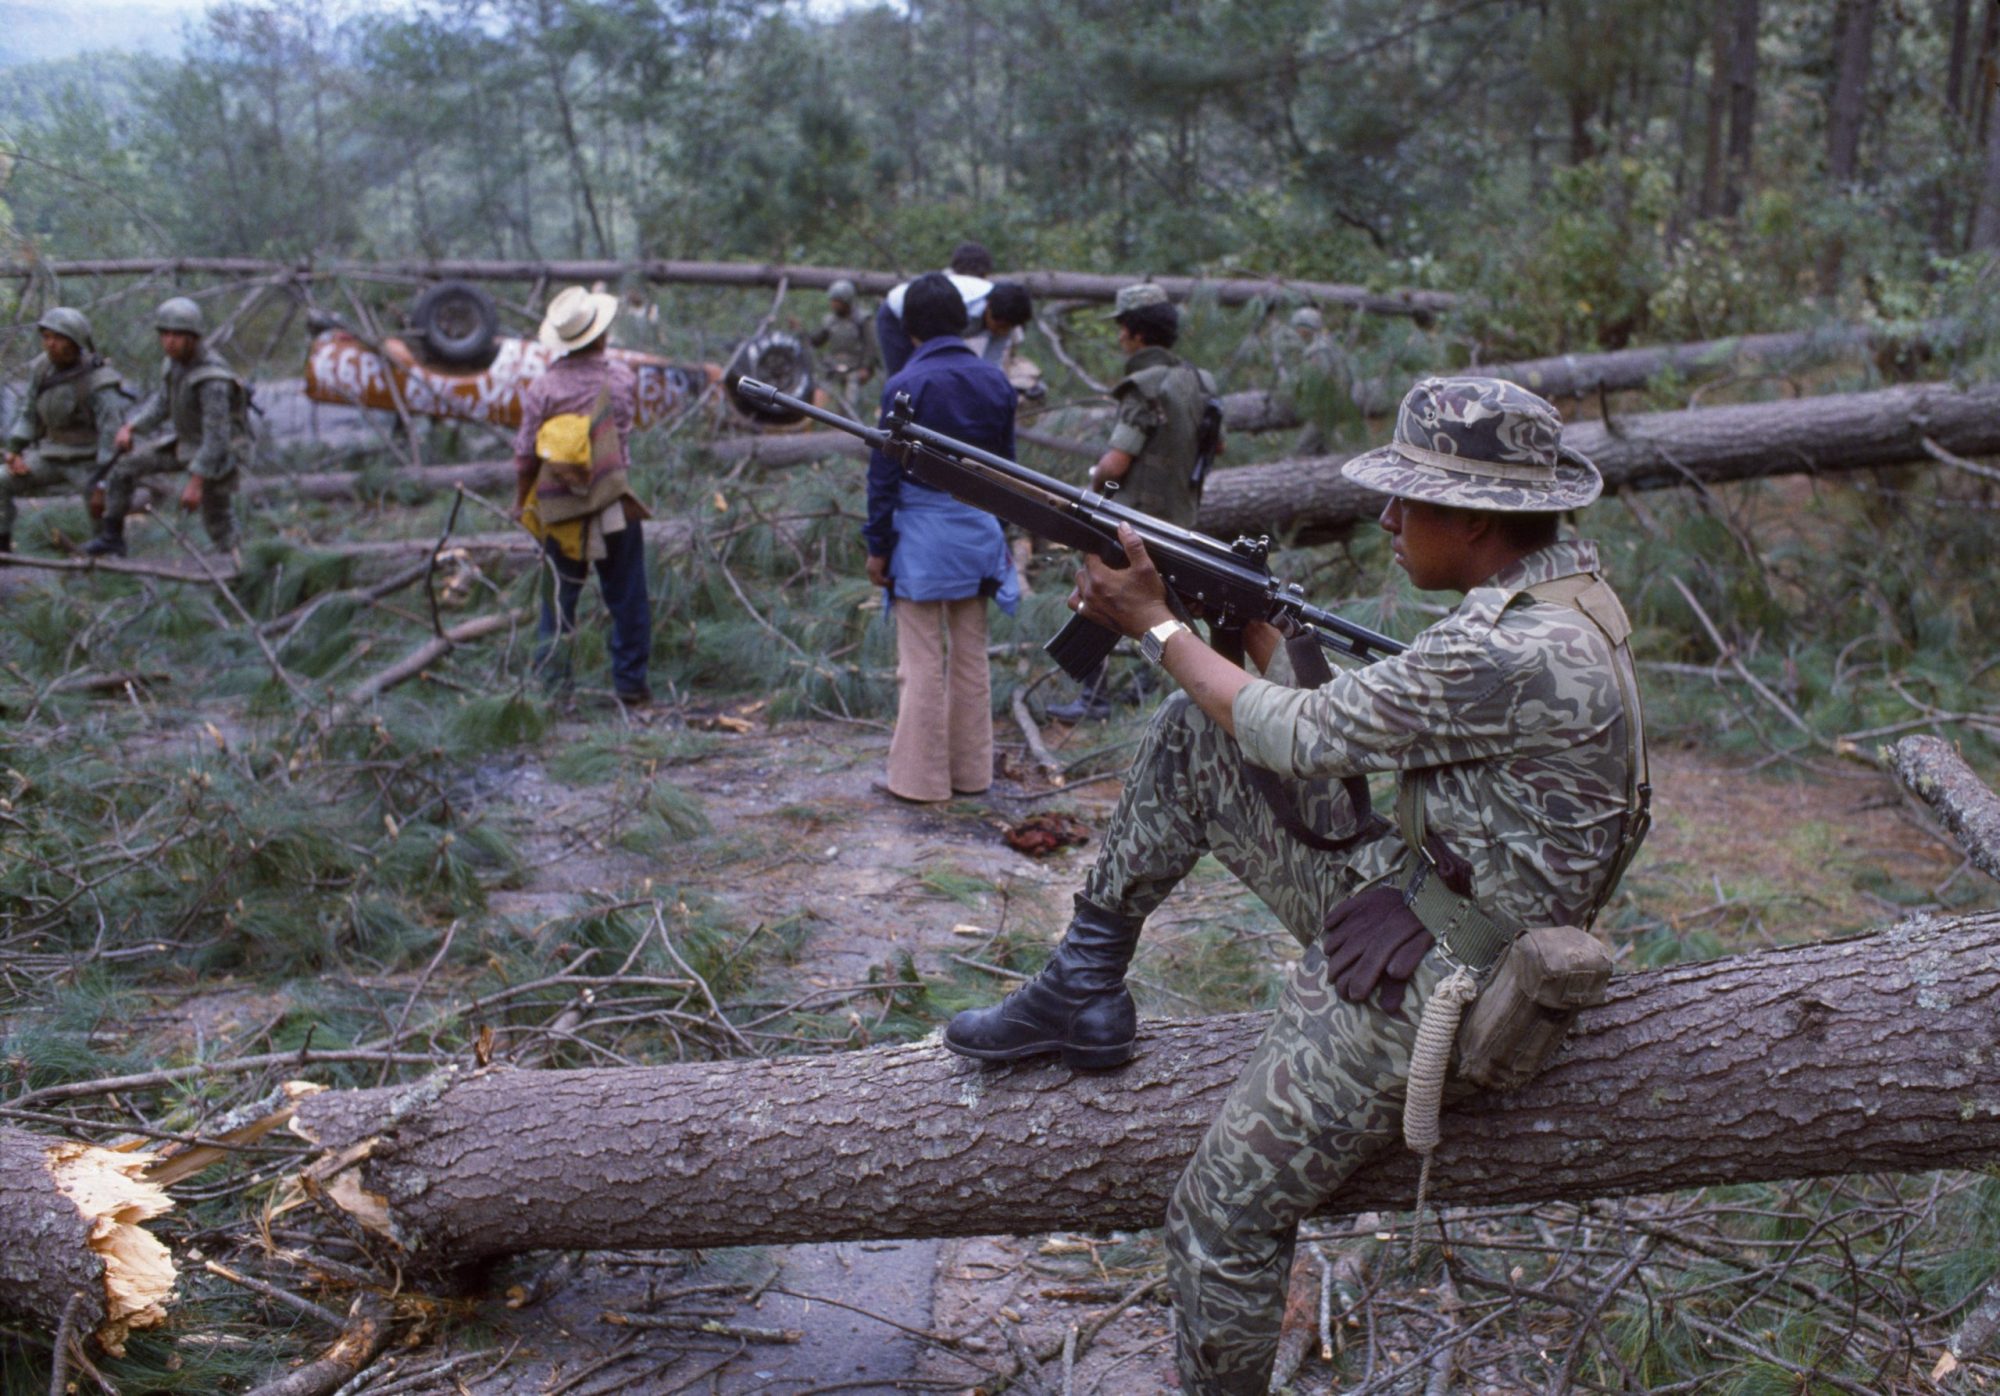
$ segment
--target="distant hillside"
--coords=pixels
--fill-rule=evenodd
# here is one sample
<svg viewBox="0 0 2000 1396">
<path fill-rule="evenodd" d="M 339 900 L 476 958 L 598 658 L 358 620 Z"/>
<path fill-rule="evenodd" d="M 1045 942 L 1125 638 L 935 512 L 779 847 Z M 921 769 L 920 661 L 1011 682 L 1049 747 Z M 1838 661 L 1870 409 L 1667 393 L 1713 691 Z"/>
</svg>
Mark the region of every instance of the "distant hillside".
<svg viewBox="0 0 2000 1396">
<path fill-rule="evenodd" d="M 174 5 L 158 0 L 109 0 L 79 5 L 73 0 L 0 0 L 0 69 L 72 58 L 91 51 L 108 50 L 178 56 L 181 51 L 181 30 L 184 22 L 198 17 L 198 11 L 186 5 Z"/>
</svg>

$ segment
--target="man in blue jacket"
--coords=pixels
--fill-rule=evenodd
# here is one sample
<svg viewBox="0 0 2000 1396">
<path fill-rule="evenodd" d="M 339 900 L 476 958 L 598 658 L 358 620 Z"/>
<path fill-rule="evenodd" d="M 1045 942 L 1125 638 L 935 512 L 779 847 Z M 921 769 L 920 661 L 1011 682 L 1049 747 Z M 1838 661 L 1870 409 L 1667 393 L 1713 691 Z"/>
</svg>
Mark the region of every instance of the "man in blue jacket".
<svg viewBox="0 0 2000 1396">
<path fill-rule="evenodd" d="M 867 521 L 863 531 L 869 580 L 889 591 L 897 631 L 899 706 L 884 788 L 899 799 L 926 803 L 984 791 L 991 782 L 993 748 L 986 601 L 991 596 L 1011 614 L 1021 593 L 1000 525 L 992 516 L 904 476 L 898 464 L 877 451 L 869 462 Z M 915 345 L 908 363 L 884 385 L 883 419 L 899 394 L 908 394 L 915 422 L 1008 458 L 1014 455 L 1015 391 L 1002 371 L 973 352 L 960 336 L 968 318 L 964 299 L 948 275 L 933 272 L 911 282 L 903 299 L 901 322 Z"/>
</svg>

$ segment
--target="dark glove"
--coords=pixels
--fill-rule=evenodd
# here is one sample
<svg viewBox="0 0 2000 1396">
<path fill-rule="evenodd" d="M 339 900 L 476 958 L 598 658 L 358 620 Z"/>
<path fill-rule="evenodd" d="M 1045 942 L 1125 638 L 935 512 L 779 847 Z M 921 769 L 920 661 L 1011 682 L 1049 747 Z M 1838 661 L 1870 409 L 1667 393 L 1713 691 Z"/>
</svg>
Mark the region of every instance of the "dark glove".
<svg viewBox="0 0 2000 1396">
<path fill-rule="evenodd" d="M 1379 1006 L 1386 1014 L 1399 1015 L 1410 977 L 1435 943 L 1431 933 L 1405 904 L 1401 886 L 1379 885 L 1340 903 L 1327 916 L 1322 940 L 1328 978 L 1344 1001 L 1363 1002 L 1380 989 Z M 1461 895 L 1469 895 L 1471 867 L 1431 834 L 1424 841 L 1442 880 Z"/>
</svg>

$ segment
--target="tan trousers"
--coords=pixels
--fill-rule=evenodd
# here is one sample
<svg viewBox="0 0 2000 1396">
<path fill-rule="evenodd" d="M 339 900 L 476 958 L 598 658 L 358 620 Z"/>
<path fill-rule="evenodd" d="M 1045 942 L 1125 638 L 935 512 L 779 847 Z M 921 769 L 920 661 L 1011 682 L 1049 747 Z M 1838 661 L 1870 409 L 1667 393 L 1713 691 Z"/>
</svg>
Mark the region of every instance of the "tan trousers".
<svg viewBox="0 0 2000 1396">
<path fill-rule="evenodd" d="M 945 602 L 919 602 L 899 598 L 894 601 L 898 655 L 899 710 L 889 753 L 886 784 L 892 793 L 910 800 L 938 801 L 986 790 L 991 782 L 993 751 L 990 675 L 987 652 L 987 601 L 983 598 Z"/>
</svg>

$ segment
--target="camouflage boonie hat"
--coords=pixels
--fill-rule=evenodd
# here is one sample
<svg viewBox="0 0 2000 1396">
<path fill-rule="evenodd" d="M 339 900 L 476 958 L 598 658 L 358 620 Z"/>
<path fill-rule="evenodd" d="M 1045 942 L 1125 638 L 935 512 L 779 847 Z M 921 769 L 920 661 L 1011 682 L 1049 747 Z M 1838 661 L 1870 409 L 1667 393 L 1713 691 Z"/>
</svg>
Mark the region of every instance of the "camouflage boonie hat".
<svg viewBox="0 0 2000 1396">
<path fill-rule="evenodd" d="M 828 287 L 827 294 L 829 301 L 850 303 L 855 299 L 856 289 L 854 284 L 851 280 L 841 279 L 835 281 Z"/>
<path fill-rule="evenodd" d="M 1555 512 L 1585 507 L 1600 495 L 1603 481 L 1593 462 L 1561 444 L 1562 419 L 1550 403 L 1515 383 L 1489 378 L 1428 378 L 1419 382 L 1402 401 L 1392 443 L 1344 462 L 1342 475 L 1368 488 L 1399 497 L 1478 510 L 1514 512 Z"/>
<path fill-rule="evenodd" d="M 37 321 L 37 328 L 65 337 L 87 352 L 95 352 L 93 330 L 87 318 L 80 310 L 69 307 L 53 307 Z"/>
<path fill-rule="evenodd" d="M 205 322 L 200 306 L 193 299 L 186 297 L 173 297 L 161 303 L 155 312 L 155 328 L 159 331 L 170 331 L 201 335 L 205 333 Z"/>
<path fill-rule="evenodd" d="M 1170 299 L 1164 290 L 1155 283 L 1147 282 L 1125 286 L 1117 291 L 1113 309 L 1107 314 L 1114 319 L 1127 313 L 1151 305 L 1168 304 Z"/>
<path fill-rule="evenodd" d="M 1303 306 L 1293 311 L 1289 319 L 1290 327 L 1295 330 L 1306 331 L 1321 331 L 1324 327 L 1323 316 L 1317 308 L 1310 306 Z"/>
</svg>

